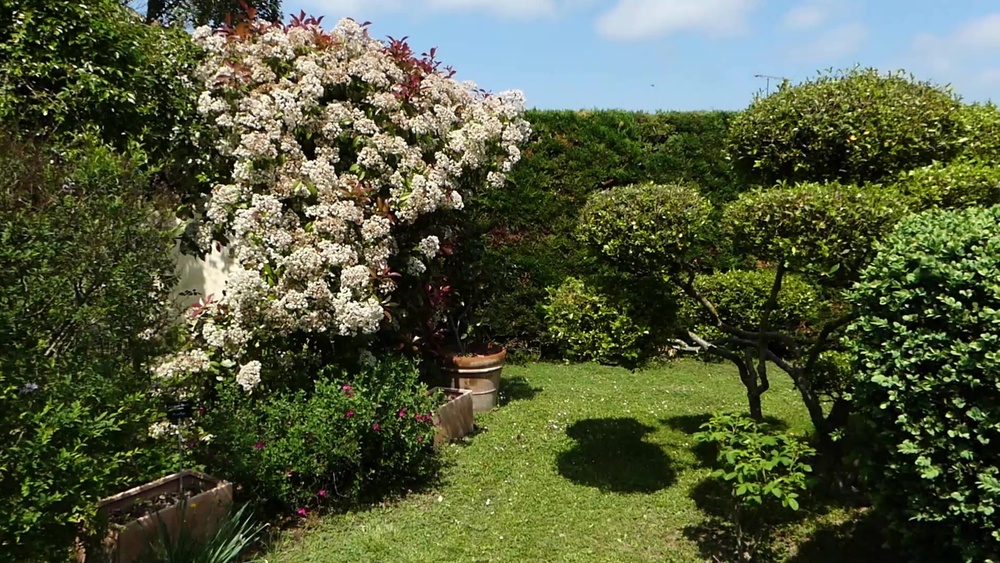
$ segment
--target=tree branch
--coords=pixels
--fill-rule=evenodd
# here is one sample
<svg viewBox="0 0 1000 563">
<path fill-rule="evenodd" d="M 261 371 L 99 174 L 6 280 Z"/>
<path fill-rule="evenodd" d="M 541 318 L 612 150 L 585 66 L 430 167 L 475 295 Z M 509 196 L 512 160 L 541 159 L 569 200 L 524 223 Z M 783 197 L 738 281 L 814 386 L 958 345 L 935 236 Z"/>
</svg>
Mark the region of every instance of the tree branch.
<svg viewBox="0 0 1000 563">
<path fill-rule="evenodd" d="M 765 337 L 769 328 L 769 324 L 772 310 L 777 306 L 778 297 L 782 284 L 786 269 L 785 263 L 782 259 L 778 264 L 770 293 L 762 311 L 759 328 L 758 366 L 757 371 L 762 383 L 763 390 L 767 390 L 770 387 L 767 379 L 767 364 L 768 342 Z M 798 350 L 796 346 L 793 353 L 797 354 Z"/>
<path fill-rule="evenodd" d="M 689 272 L 688 280 L 680 280 L 672 277 L 674 284 L 678 287 L 690 298 L 701 305 L 704 310 L 708 312 L 716 328 L 726 333 L 740 338 L 751 339 L 757 342 L 760 338 L 769 341 L 779 341 L 783 343 L 798 356 L 798 345 L 791 336 L 779 332 L 769 331 L 762 332 L 747 331 L 736 328 L 723 321 L 715 306 L 694 287 L 693 280 L 695 276 L 695 272 Z"/>
</svg>

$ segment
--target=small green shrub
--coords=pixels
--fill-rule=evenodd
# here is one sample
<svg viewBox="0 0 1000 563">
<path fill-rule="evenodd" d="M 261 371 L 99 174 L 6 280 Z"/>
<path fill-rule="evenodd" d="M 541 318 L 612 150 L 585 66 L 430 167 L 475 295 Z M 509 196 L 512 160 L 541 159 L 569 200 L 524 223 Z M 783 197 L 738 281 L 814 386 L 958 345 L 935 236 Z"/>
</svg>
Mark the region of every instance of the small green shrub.
<svg viewBox="0 0 1000 563">
<path fill-rule="evenodd" d="M 713 304 L 723 321 L 740 330 L 753 331 L 759 328 L 764 307 L 770 295 L 776 272 L 772 269 L 753 270 L 736 270 L 699 276 L 694 281 L 695 289 Z M 802 277 L 792 274 L 786 274 L 778 298 L 778 302 L 770 317 L 771 330 L 793 333 L 809 323 L 816 314 L 820 303 L 820 296 Z M 702 337 L 712 339 L 722 336 L 716 328 L 707 312 L 697 303 L 687 298 L 683 303 L 679 317 L 683 326 L 692 328 Z"/>
<path fill-rule="evenodd" d="M 946 161 L 959 154 L 964 130 L 955 113 L 962 105 L 950 92 L 902 73 L 883 74 L 873 69 L 856 69 L 843 72 L 827 73 L 797 85 L 784 84 L 773 94 L 755 99 L 748 109 L 738 115 L 731 124 L 729 148 L 737 173 L 750 184 L 770 186 L 780 181 L 797 182 L 837 181 L 858 184 L 877 182 L 906 170 L 929 164 L 936 160 Z"/>
<path fill-rule="evenodd" d="M 579 279 L 567 278 L 559 287 L 549 289 L 548 302 L 544 305 L 548 340 L 558 357 L 574 361 L 593 361 L 610 364 L 634 365 L 641 357 L 645 341 L 649 336 L 649 329 L 638 324 L 633 319 L 628 308 L 615 303 L 607 296 L 599 293 Z"/>
<path fill-rule="evenodd" d="M 643 275 L 676 273 L 682 265 L 694 262 L 704 254 L 707 244 L 699 235 L 704 231 L 711 213 L 711 206 L 695 187 L 642 184 L 615 188 L 592 194 L 580 215 L 577 234 L 580 240 L 593 254 L 622 271 Z"/>
<path fill-rule="evenodd" d="M 796 438 L 783 433 L 769 432 L 745 416 L 739 415 L 717 414 L 701 427 L 702 431 L 695 435 L 696 442 L 714 444 L 718 449 L 717 460 L 723 466 L 712 474 L 729 484 L 731 496 L 731 515 L 736 537 L 736 557 L 740 560 L 753 560 L 768 531 L 768 526 L 774 520 L 776 512 L 782 509 L 799 510 L 799 497 L 808 487 L 808 475 L 813 470 L 807 461 L 816 454 L 815 450 Z"/>
<path fill-rule="evenodd" d="M 71 147 L 51 148 L 21 141 L 15 131 L 0 133 L 0 290 L 0 472 L 0 561 L 63 561 L 79 531 L 93 529 L 97 500 L 175 468 L 175 460 L 147 436 L 150 422 L 157 417 L 144 364 L 161 348 L 159 341 L 142 337 L 160 331 L 174 266 L 168 255 L 174 239 L 170 231 L 157 225 L 155 210 L 148 205 L 147 183 L 135 166 L 106 147 L 81 139 Z"/>
<path fill-rule="evenodd" d="M 865 426 L 861 454 L 877 508 L 889 521 L 890 529 L 917 558 L 932 561 L 983 561 L 1000 557 L 1000 532 L 996 523 L 1000 507 L 1000 409 L 1000 356 L 998 352 L 1000 317 L 1000 207 L 951 211 L 933 210 L 904 219 L 886 241 L 851 296 L 861 318 L 849 328 L 849 345 L 858 373 L 853 404 Z"/>
<path fill-rule="evenodd" d="M 418 382 L 419 371 L 409 360 L 386 360 L 352 378 L 343 374 L 320 376 L 311 392 L 293 391 L 265 398 L 249 395 L 235 384 L 226 384 L 220 390 L 220 398 L 200 422 L 203 428 L 215 436 L 209 444 L 200 447 L 205 466 L 216 474 L 240 483 L 255 501 L 302 510 L 333 500 L 354 500 L 364 495 L 382 492 L 429 477 L 435 468 L 432 446 L 435 429 L 430 418 L 436 402 Z"/>
<path fill-rule="evenodd" d="M 1000 203 L 1000 165 L 970 161 L 954 161 L 946 164 L 939 163 L 919 168 L 903 173 L 896 184 L 897 189 L 912 200 L 912 206 L 915 211 L 921 211 L 934 207 L 950 209 L 974 206 L 990 206 Z"/>
</svg>

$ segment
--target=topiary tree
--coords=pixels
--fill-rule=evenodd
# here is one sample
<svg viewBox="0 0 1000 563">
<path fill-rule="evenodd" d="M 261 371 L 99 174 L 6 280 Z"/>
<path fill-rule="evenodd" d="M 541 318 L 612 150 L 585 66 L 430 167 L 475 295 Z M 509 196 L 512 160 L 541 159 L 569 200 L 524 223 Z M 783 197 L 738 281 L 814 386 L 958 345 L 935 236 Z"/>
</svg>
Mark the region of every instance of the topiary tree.
<svg viewBox="0 0 1000 563">
<path fill-rule="evenodd" d="M 959 157 L 964 159 L 980 161 L 986 163 L 1000 163 L 1000 109 L 993 102 L 965 104 L 959 110 L 956 117 L 964 127 L 963 136 L 964 141 L 962 150 Z"/>
<path fill-rule="evenodd" d="M 1000 169 L 997 165 L 981 161 L 969 160 L 956 160 L 946 164 L 937 163 L 902 173 L 895 184 L 898 191 L 910 198 L 913 211 L 922 211 L 934 207 L 949 209 L 961 208 L 973 206 L 990 206 L 1000 203 Z"/>
<path fill-rule="evenodd" d="M 997 353 L 1000 321 L 1000 207 L 954 211 L 934 210 L 905 219 L 879 248 L 879 253 L 850 295 L 860 317 L 849 327 L 849 346 L 858 372 L 853 402 L 866 430 L 860 453 L 877 508 L 889 520 L 892 530 L 918 558 L 931 561 L 994 561 L 1000 554 L 1000 535 L 997 516 L 1000 512 L 1000 390 L 1000 357 Z"/>
<path fill-rule="evenodd" d="M 962 105 L 951 92 L 902 73 L 881 74 L 875 69 L 857 69 L 823 73 L 814 79 L 793 86 L 786 81 L 773 95 L 758 98 L 732 122 L 729 138 L 729 151 L 737 171 L 748 183 L 769 186 L 779 181 L 798 182 L 838 181 L 857 184 L 875 182 L 936 160 L 948 161 L 963 149 L 964 128 L 956 113 Z"/>
<path fill-rule="evenodd" d="M 677 327 L 682 337 L 702 350 L 734 362 L 747 389 L 750 416 L 762 420 L 761 395 L 769 389 L 768 364 L 774 364 L 787 373 L 796 384 L 823 446 L 832 447 L 834 432 L 843 425 L 847 412 L 844 397 L 833 397 L 835 405 L 826 413 L 824 391 L 813 384 L 811 374 L 830 371 L 821 358 L 836 347 L 837 335 L 852 318 L 850 310 L 841 303 L 843 290 L 851 284 L 872 256 L 874 242 L 907 211 L 902 199 L 888 190 L 830 183 L 757 190 L 743 194 L 723 210 L 724 230 L 736 248 L 769 265 L 770 271 L 763 302 L 754 305 L 757 312 L 752 317 L 729 314 L 710 298 L 711 283 L 698 282 L 704 274 L 698 261 L 709 240 L 708 208 L 696 188 L 652 185 L 621 188 L 595 195 L 581 216 L 580 236 L 595 256 L 635 275 L 664 279 L 700 311 L 697 324 L 711 326 L 714 339 L 697 333 L 691 325 Z M 790 328 L 789 311 L 778 311 L 786 282 L 799 287 L 805 280 L 819 288 L 829 302 L 826 318 L 804 334 Z"/>
</svg>

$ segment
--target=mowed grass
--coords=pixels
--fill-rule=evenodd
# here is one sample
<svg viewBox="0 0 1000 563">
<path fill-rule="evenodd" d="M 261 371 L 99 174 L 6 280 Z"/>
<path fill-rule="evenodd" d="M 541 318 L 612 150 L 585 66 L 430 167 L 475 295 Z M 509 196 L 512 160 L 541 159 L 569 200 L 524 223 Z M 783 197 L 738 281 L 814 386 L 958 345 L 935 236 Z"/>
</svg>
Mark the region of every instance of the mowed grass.
<svg viewBox="0 0 1000 563">
<path fill-rule="evenodd" d="M 501 408 L 476 418 L 480 431 L 466 442 L 445 448 L 446 465 L 441 482 L 427 491 L 410 495 L 402 500 L 319 517 L 283 534 L 264 558 L 271 562 L 304 563 L 363 562 L 396 563 L 453 562 L 688 562 L 709 560 L 712 551 L 703 538 L 706 516 L 695 499 L 711 480 L 707 457 L 691 436 L 713 411 L 745 411 L 745 393 L 732 366 L 685 359 L 634 373 L 622 369 L 592 365 L 535 364 L 505 367 Z M 807 433 L 810 424 L 789 379 L 776 373 L 770 390 L 764 397 L 764 412 L 797 433 Z"/>
</svg>

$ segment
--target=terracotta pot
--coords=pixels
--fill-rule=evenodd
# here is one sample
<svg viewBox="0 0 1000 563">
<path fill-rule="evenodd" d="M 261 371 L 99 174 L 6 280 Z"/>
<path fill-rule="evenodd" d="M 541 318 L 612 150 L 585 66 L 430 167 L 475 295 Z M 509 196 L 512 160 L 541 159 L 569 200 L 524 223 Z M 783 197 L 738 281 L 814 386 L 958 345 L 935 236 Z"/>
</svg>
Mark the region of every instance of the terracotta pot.
<svg viewBox="0 0 1000 563">
<path fill-rule="evenodd" d="M 162 494 L 178 492 L 182 480 L 186 490 L 196 490 L 201 491 L 188 498 L 182 514 L 181 504 L 177 503 L 127 522 L 119 529 L 111 531 L 105 541 L 105 547 L 115 563 L 133 563 L 140 560 L 144 553 L 160 534 L 163 527 L 172 537 L 177 537 L 182 525 L 187 526 L 189 537 L 194 541 L 203 541 L 210 537 L 231 508 L 233 497 L 233 488 L 232 484 L 192 470 L 185 470 L 102 500 L 98 505 L 98 513 L 107 516 L 118 510 L 127 510 L 138 502 L 153 500 Z M 96 561 L 92 556 L 81 560 Z"/>
<path fill-rule="evenodd" d="M 470 390 L 437 387 L 432 389 L 430 393 L 443 392 L 447 402 L 437 408 L 433 415 L 433 420 L 438 429 L 434 439 L 434 445 L 439 446 L 448 442 L 460 439 L 472 433 L 474 426 L 473 396 Z"/>
<path fill-rule="evenodd" d="M 498 395 L 502 370 L 505 364 L 506 349 L 502 348 L 495 353 L 475 355 L 453 355 L 445 357 L 443 370 L 451 379 L 450 387 L 461 389 L 466 389 L 472 391 L 474 412 L 478 413 L 490 411 L 498 405 Z"/>
</svg>

